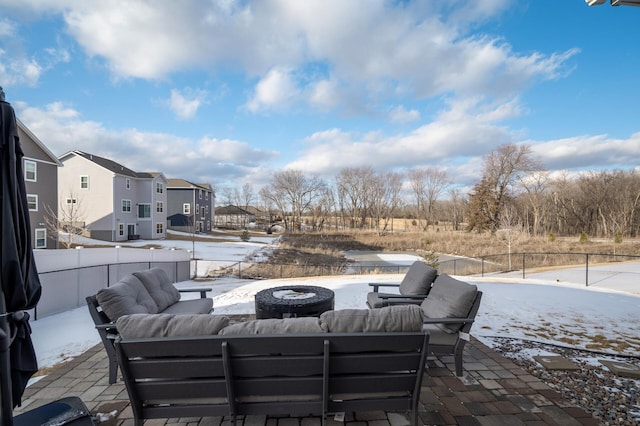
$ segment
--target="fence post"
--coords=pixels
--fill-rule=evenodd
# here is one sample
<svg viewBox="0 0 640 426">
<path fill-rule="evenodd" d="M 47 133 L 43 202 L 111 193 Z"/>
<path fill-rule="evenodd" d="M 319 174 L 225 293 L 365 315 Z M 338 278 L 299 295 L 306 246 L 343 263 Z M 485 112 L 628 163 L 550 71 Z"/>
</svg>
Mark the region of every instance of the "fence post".
<svg viewBox="0 0 640 426">
<path fill-rule="evenodd" d="M 523 252 L 522 257 L 522 278 L 525 279 L 525 273 L 526 265 L 525 263 L 526 253 Z"/>
<path fill-rule="evenodd" d="M 239 261 L 238 264 L 238 276 L 240 280 L 242 278 L 241 271 L 241 261 Z"/>
<path fill-rule="evenodd" d="M 589 283 L 589 255 L 587 252 L 585 255 L 585 266 L 586 264 L 585 271 L 585 276 L 586 274 L 585 282 L 585 286 L 588 287 Z"/>
<path fill-rule="evenodd" d="M 485 259 L 483 255 L 481 258 L 481 276 L 484 277 L 484 263 Z"/>
</svg>

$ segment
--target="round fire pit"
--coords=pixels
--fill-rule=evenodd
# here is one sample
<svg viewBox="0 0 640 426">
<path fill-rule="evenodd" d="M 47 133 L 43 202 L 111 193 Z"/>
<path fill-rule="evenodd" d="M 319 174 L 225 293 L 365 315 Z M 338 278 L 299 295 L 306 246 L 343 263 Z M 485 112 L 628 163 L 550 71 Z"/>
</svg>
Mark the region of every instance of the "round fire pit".
<svg viewBox="0 0 640 426">
<path fill-rule="evenodd" d="M 271 288 L 259 291 L 255 296 L 256 319 L 277 318 L 318 316 L 324 312 L 334 308 L 334 291 L 322 287 L 298 285 L 299 286 L 284 286 Z"/>
</svg>

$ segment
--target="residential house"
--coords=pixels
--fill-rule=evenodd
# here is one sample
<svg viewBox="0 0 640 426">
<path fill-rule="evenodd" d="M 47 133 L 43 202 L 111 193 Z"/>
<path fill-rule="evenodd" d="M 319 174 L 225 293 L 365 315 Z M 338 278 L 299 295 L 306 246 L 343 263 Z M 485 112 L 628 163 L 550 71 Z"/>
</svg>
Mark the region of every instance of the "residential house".
<svg viewBox="0 0 640 426">
<path fill-rule="evenodd" d="M 83 221 L 89 235 L 93 238 L 108 241 L 122 241 L 139 238 L 146 239 L 162 239 L 166 237 L 167 178 L 161 173 L 136 172 L 112 160 L 80 151 L 72 151 L 59 158 L 64 166 L 60 170 L 58 184 L 58 193 L 63 205 L 77 203 L 82 205 Z"/>
<path fill-rule="evenodd" d="M 172 178 L 167 180 L 167 227 L 173 230 L 185 232 L 209 232 L 213 230 L 214 223 L 215 193 L 210 184 L 197 183 L 193 183 L 183 179 L 176 179 Z"/>
<path fill-rule="evenodd" d="M 53 215 L 57 215 L 58 207 L 57 187 L 58 175 L 58 168 L 62 165 L 56 157 L 21 121 L 17 120 L 19 138 L 23 153 L 23 166 L 29 211 L 31 229 L 32 247 L 38 249 L 52 249 L 57 248 L 57 233 L 48 231 L 45 218 L 49 216 L 52 222 L 56 218 L 46 213 L 48 209 Z"/>
</svg>

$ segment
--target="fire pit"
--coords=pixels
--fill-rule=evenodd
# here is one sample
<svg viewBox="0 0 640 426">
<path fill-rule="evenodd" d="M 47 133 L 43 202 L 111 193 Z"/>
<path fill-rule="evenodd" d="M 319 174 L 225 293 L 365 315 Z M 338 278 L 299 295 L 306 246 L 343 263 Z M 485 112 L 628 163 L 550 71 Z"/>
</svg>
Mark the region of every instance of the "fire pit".
<svg viewBox="0 0 640 426">
<path fill-rule="evenodd" d="M 300 286 L 284 286 L 271 288 L 259 291 L 255 296 L 256 319 L 318 316 L 324 312 L 334 308 L 334 291 L 322 287 L 298 285 Z"/>
</svg>

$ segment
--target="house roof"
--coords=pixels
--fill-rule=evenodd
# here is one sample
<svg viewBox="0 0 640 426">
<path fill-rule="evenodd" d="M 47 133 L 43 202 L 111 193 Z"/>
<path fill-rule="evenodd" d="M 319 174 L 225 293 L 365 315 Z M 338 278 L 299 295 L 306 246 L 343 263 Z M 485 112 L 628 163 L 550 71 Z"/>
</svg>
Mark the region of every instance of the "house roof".
<svg viewBox="0 0 640 426">
<path fill-rule="evenodd" d="M 92 154 L 77 150 L 75 150 L 61 156 L 60 160 L 71 155 L 76 155 L 84 158 L 116 174 L 137 178 L 153 178 L 162 174 L 158 172 L 150 173 L 152 172 L 136 172 L 112 160 Z"/>
<path fill-rule="evenodd" d="M 179 188 L 189 189 L 193 188 L 198 189 L 203 189 L 209 191 L 213 191 L 210 184 L 206 183 L 202 184 L 203 183 L 195 183 L 188 181 L 184 179 L 176 178 L 172 178 L 167 180 L 167 186 L 170 190 L 171 188 L 176 189 L 181 189 Z"/>
<path fill-rule="evenodd" d="M 29 130 L 25 124 L 21 122 L 17 117 L 16 120 L 19 128 L 42 150 L 51 160 L 54 164 L 58 166 L 62 166 L 62 164 L 58 158 L 43 144 L 36 135 Z"/>
<path fill-rule="evenodd" d="M 226 205 L 228 206 L 219 207 L 215 209 L 215 215 L 251 215 L 256 216 L 259 210 L 251 206 L 247 206 L 246 208 L 242 208 L 238 206 L 232 205 Z"/>
</svg>

